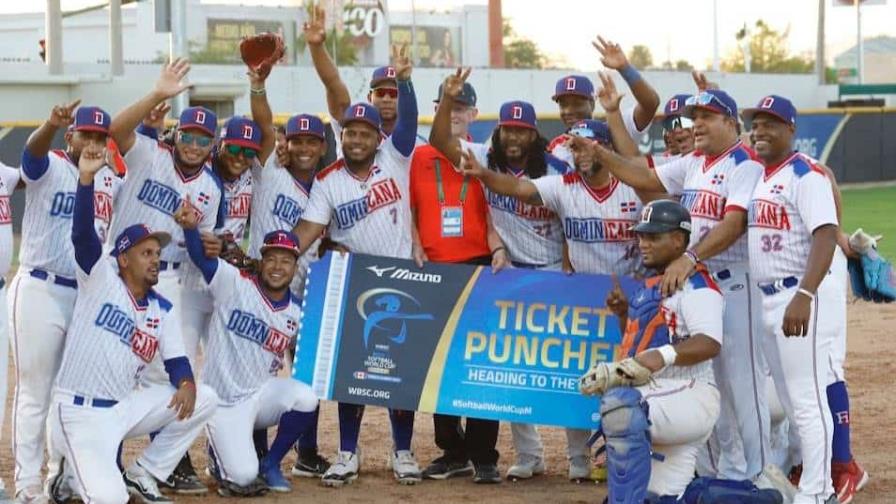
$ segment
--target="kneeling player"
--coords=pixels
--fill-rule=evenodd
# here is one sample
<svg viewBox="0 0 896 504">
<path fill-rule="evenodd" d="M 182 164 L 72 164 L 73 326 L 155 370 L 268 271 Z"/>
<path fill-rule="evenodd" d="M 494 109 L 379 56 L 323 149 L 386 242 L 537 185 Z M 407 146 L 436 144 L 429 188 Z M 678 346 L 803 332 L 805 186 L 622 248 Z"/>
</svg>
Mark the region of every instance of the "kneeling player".
<svg viewBox="0 0 896 504">
<path fill-rule="evenodd" d="M 298 239 L 289 231 L 274 231 L 267 234 L 261 247 L 261 259 L 258 273 L 242 273 L 237 268 L 218 258 L 206 258 L 198 230 L 198 215 L 187 202 L 175 215 L 176 221 L 184 227 L 186 244 L 191 260 L 198 266 L 210 288 L 214 304 L 203 377 L 205 383 L 215 389 L 220 398 L 219 411 L 209 421 L 208 434 L 216 476 L 222 482 L 218 492 L 224 495 L 256 494 L 265 490 L 254 481 L 259 476 L 271 491 L 290 492 L 291 486 L 281 473 L 280 464 L 284 456 L 314 419 L 317 400 L 308 386 L 290 378 L 276 378 L 283 365 L 284 354 L 297 334 L 301 307 L 288 288 L 295 274 L 299 255 Z M 267 455 L 260 461 L 256 458 L 252 430 L 278 425 L 277 435 Z"/>
<path fill-rule="evenodd" d="M 709 436 L 718 417 L 720 406 L 719 392 L 715 386 L 711 360 L 721 350 L 723 298 L 711 276 L 701 266 L 690 276 L 684 288 L 664 300 L 659 293 L 660 276 L 647 279 L 643 288 L 628 301 L 618 286 L 608 296 L 607 305 L 619 318 L 626 331 L 622 349 L 627 358 L 622 361 L 596 364 L 581 380 L 580 390 L 586 394 L 603 394 L 601 409 L 602 426 L 608 449 L 609 501 L 616 503 L 643 503 L 648 491 L 656 496 L 680 496 L 693 478 L 698 448 Z M 661 275 L 666 267 L 686 250 L 691 230 L 691 219 L 687 210 L 678 203 L 668 200 L 658 200 L 645 205 L 635 229 L 644 266 L 654 269 Z M 663 460 L 651 460 L 651 451 L 663 455 Z"/>
</svg>

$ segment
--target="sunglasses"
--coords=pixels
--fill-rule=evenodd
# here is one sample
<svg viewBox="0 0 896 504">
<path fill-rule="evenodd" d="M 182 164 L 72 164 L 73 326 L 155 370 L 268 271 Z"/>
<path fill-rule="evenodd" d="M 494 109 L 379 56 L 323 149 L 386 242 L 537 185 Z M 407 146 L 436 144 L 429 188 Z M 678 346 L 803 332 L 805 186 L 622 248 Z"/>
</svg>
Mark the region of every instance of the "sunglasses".
<svg viewBox="0 0 896 504">
<path fill-rule="evenodd" d="M 207 147 L 211 144 L 213 139 L 210 137 L 202 135 L 197 135 L 189 133 L 181 132 L 179 134 L 179 142 L 187 144 L 194 144 L 200 147 Z"/>
<path fill-rule="evenodd" d="M 394 99 L 398 98 L 398 90 L 395 88 L 378 88 L 374 90 L 374 95 L 379 98 L 383 98 L 387 96 Z"/>
<path fill-rule="evenodd" d="M 692 106 L 697 105 L 702 106 L 713 105 L 726 111 L 728 116 L 734 117 L 735 115 L 729 106 L 723 102 L 716 96 L 710 93 L 702 92 L 687 99 L 685 103 L 686 106 Z"/>
<path fill-rule="evenodd" d="M 585 127 L 577 127 L 569 130 L 568 134 L 579 137 L 586 138 L 596 141 L 602 145 L 608 145 L 605 139 L 598 137 L 596 133 L 592 129 Z"/>
<path fill-rule="evenodd" d="M 673 131 L 679 129 L 689 129 L 693 127 L 693 122 L 691 119 L 681 116 L 670 116 L 663 119 L 663 126 L 664 130 L 669 131 Z"/>
<path fill-rule="evenodd" d="M 234 156 L 238 156 L 241 152 L 245 158 L 249 159 L 253 159 L 258 155 L 258 151 L 254 149 L 234 144 L 224 144 L 224 150 Z"/>
</svg>

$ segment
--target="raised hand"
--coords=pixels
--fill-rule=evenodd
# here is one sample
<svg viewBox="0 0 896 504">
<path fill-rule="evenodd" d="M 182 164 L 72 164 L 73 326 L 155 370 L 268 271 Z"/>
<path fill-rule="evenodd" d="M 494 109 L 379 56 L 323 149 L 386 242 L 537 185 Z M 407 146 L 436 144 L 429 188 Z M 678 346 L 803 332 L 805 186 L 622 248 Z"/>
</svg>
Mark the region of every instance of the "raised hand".
<svg viewBox="0 0 896 504">
<path fill-rule="evenodd" d="M 171 98 L 190 88 L 193 85 L 183 82 L 190 69 L 190 61 L 184 58 L 179 58 L 164 65 L 155 86 L 155 91 L 166 99 Z"/>
<path fill-rule="evenodd" d="M 480 177 L 485 173 L 486 169 L 478 161 L 472 151 L 472 150 L 461 151 L 461 162 L 460 166 L 461 172 L 466 176 Z"/>
<path fill-rule="evenodd" d="M 168 103 L 163 101 L 151 110 L 149 114 L 143 119 L 143 125 L 147 127 L 155 128 L 160 136 L 164 127 L 164 122 L 167 115 L 171 108 L 171 107 Z"/>
<path fill-rule="evenodd" d="M 719 85 L 715 82 L 709 81 L 704 73 L 693 69 L 692 73 L 692 77 L 696 86 L 697 86 L 699 92 L 705 91 L 709 89 L 719 89 Z"/>
<path fill-rule="evenodd" d="M 47 122 L 52 126 L 58 128 L 66 128 L 74 122 L 74 113 L 81 101 L 80 99 L 79 99 L 67 104 L 59 105 L 53 107 L 51 114 Z"/>
<path fill-rule="evenodd" d="M 399 45 L 393 45 L 391 49 L 392 57 L 392 65 L 395 69 L 396 73 L 396 78 L 399 80 L 409 80 L 411 77 L 411 73 L 413 68 L 413 64 L 409 55 L 409 50 L 407 45 L 397 46 Z"/>
<path fill-rule="evenodd" d="M 198 227 L 199 219 L 199 214 L 198 212 L 192 203 L 189 195 L 186 195 L 180 208 L 175 213 L 173 217 L 176 223 L 185 229 L 194 229 Z"/>
<path fill-rule="evenodd" d="M 96 173 L 102 169 L 107 164 L 106 151 L 104 146 L 96 144 L 90 144 L 84 147 L 79 157 L 78 165 L 81 181 L 87 183 L 91 182 Z"/>
<path fill-rule="evenodd" d="M 624 95 L 618 92 L 614 82 L 605 72 L 598 72 L 598 76 L 601 83 L 601 87 L 597 92 L 597 98 L 602 108 L 608 113 L 612 113 L 618 111 L 620 106 L 621 101 Z"/>
<path fill-rule="evenodd" d="M 462 94 L 464 85 L 471 72 L 471 67 L 464 69 L 461 67 L 456 69 L 456 72 L 452 75 L 448 76 L 443 83 L 442 90 L 442 98 L 452 100 L 461 94 Z"/>
<path fill-rule="evenodd" d="M 601 62 L 605 67 L 617 70 L 621 70 L 629 64 L 627 57 L 619 45 L 611 41 L 607 41 L 600 36 L 597 36 L 596 40 L 592 41 L 592 44 L 601 56 Z"/>
<path fill-rule="evenodd" d="M 311 6 L 311 11 L 309 15 L 309 20 L 304 23 L 303 28 L 306 43 L 315 46 L 323 45 L 326 40 L 326 30 L 325 26 L 326 17 L 325 10 L 319 5 L 316 4 Z"/>
<path fill-rule="evenodd" d="M 612 276 L 614 287 L 608 294 L 606 300 L 607 307 L 619 318 L 625 318 L 628 314 L 628 300 L 622 288 L 617 275 L 613 274 Z"/>
</svg>

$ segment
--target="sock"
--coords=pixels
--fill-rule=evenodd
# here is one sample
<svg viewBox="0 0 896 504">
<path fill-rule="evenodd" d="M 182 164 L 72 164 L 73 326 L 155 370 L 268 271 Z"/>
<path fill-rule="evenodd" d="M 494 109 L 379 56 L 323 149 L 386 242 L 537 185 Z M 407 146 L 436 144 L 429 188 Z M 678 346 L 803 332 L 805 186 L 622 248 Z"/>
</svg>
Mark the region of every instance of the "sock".
<svg viewBox="0 0 896 504">
<path fill-rule="evenodd" d="M 340 435 L 340 450 L 356 453 L 362 417 L 363 418 L 364 406 L 345 403 L 338 403 L 338 411 Z"/>
<path fill-rule="evenodd" d="M 847 387 L 844 381 L 839 381 L 828 386 L 826 391 L 833 422 L 832 462 L 849 463 L 852 459 L 849 421 L 849 399 Z"/>
<path fill-rule="evenodd" d="M 267 429 L 257 429 L 253 431 L 253 441 L 256 454 L 258 459 L 260 460 L 266 456 L 269 452 L 268 447 L 268 442 Z"/>
<path fill-rule="evenodd" d="M 411 440 L 413 435 L 414 421 L 415 415 L 413 411 L 396 410 L 390 409 L 389 414 L 392 426 L 393 439 L 396 451 L 407 450 L 411 450 Z"/>
<path fill-rule="evenodd" d="M 296 442 L 301 434 L 306 431 L 313 418 L 313 414 L 309 412 L 288 411 L 281 415 L 276 435 L 271 445 L 266 459 L 274 464 L 279 465 L 286 454 Z"/>
<path fill-rule="evenodd" d="M 298 442 L 298 449 L 301 451 L 316 452 L 318 447 L 317 440 L 319 416 L 319 407 L 312 412 L 313 419 L 307 430 L 303 432 Z"/>
</svg>

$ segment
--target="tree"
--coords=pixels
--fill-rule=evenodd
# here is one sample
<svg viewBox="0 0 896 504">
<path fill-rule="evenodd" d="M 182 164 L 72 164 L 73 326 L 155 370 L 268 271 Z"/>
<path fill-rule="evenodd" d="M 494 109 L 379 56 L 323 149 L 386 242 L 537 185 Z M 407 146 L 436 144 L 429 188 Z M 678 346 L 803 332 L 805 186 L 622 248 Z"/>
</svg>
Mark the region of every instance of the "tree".
<svg viewBox="0 0 896 504">
<path fill-rule="evenodd" d="M 509 68 L 532 68 L 541 69 L 545 67 L 548 62 L 547 58 L 535 42 L 529 39 L 519 36 L 512 27 L 509 19 L 505 18 L 502 26 L 505 66 Z"/>
<path fill-rule="evenodd" d="M 691 71 L 695 68 L 686 60 L 682 59 L 675 62 L 675 70 L 680 71 Z"/>
<path fill-rule="evenodd" d="M 751 72 L 762 73 L 811 73 L 814 69 L 814 58 L 810 55 L 790 55 L 788 47 L 789 27 L 782 31 L 775 30 L 760 18 L 749 32 L 745 26 L 735 34 L 739 44 L 743 44 L 748 40 L 751 63 Z M 744 52 L 739 48 L 727 56 L 721 63 L 721 70 L 728 72 L 741 72 L 745 71 Z"/>
<path fill-rule="evenodd" d="M 653 60 L 652 55 L 648 47 L 643 45 L 634 45 L 631 49 L 628 57 L 630 64 L 639 69 L 643 70 L 653 66 Z"/>
</svg>

